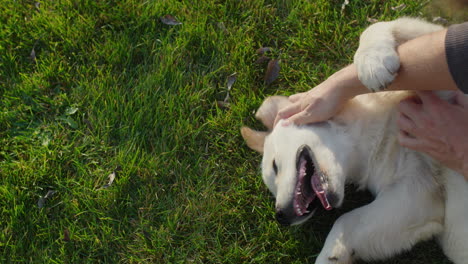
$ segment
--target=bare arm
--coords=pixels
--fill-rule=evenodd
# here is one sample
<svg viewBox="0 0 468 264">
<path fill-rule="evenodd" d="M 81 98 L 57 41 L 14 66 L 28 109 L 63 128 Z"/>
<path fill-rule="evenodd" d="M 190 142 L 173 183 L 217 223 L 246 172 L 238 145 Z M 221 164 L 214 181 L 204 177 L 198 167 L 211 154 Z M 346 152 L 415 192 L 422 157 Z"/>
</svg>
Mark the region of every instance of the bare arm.
<svg viewBox="0 0 468 264">
<path fill-rule="evenodd" d="M 397 90 L 456 90 L 457 87 L 451 76 L 447 63 L 445 52 L 445 37 L 448 30 L 444 30 L 421 36 L 406 42 L 398 47 L 398 51 L 400 58 L 400 69 L 397 76 L 390 86 L 387 87 L 386 91 Z M 348 100 L 360 94 L 368 93 L 369 91 L 359 80 L 357 74 L 356 66 L 352 64 L 334 74 L 318 86 L 307 92 L 294 95 L 289 98 L 294 104 L 284 109 L 278 113 L 277 120 L 282 119 L 288 119 L 290 123 L 303 124 L 327 120 L 337 113 Z"/>
<path fill-rule="evenodd" d="M 444 30 L 425 35 L 407 42 L 398 47 L 398 51 L 400 58 L 400 69 L 396 78 L 392 84 L 388 88 L 388 90 L 458 90 L 456 84 L 452 78 L 447 62 L 445 46 L 445 39 L 447 32 L 446 28 Z"/>
</svg>

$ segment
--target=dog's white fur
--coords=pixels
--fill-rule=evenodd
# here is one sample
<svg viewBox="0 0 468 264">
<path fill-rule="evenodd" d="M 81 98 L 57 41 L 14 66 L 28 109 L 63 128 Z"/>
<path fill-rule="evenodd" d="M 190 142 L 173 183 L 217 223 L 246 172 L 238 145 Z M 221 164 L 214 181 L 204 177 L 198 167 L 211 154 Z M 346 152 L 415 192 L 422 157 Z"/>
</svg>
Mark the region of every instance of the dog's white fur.
<svg viewBox="0 0 468 264">
<path fill-rule="evenodd" d="M 261 132 L 242 127 L 242 135 L 251 148 L 263 153 L 262 168 L 263 179 L 276 198 L 276 210 L 290 208 L 297 179 L 296 166 L 296 154 L 301 146 L 308 145 L 312 150 L 316 164 L 327 175 L 330 188 L 338 195 L 333 207 L 340 206 L 344 198 L 344 187 L 346 183 L 352 183 L 373 193 L 375 200 L 369 204 L 342 215 L 334 224 L 316 261 L 317 264 L 351 263 L 355 259 L 374 260 L 387 258 L 409 249 L 418 242 L 436 237 L 447 257 L 457 264 L 468 263 L 468 184 L 462 176 L 420 153 L 401 147 L 397 141 L 396 112 L 395 108 L 400 100 L 411 94 L 407 92 L 383 92 L 359 96 L 349 102 L 341 113 L 329 121 L 305 126 L 282 126 L 281 122 L 273 128 L 274 118 L 279 109 L 290 103 L 286 97 L 270 97 L 261 106 L 256 115 L 268 128 L 271 132 Z M 442 28 L 418 19 L 404 18 L 393 21 L 377 23 L 369 27 L 361 36 L 360 45 L 355 57 L 359 78 L 369 89 L 380 90 L 392 81 L 399 67 L 399 59 L 395 50 L 398 45 L 413 38 Z M 292 219 L 293 224 L 303 223 L 310 216 Z M 273 167 L 273 160 L 277 168 L 276 176 Z"/>
</svg>

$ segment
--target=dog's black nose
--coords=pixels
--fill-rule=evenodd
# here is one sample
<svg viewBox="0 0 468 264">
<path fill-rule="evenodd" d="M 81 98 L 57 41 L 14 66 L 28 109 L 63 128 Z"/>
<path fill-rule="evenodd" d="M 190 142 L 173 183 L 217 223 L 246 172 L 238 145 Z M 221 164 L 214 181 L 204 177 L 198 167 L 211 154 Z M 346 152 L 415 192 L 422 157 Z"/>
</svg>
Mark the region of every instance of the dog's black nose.
<svg viewBox="0 0 468 264">
<path fill-rule="evenodd" d="M 276 220 L 283 226 L 289 226 L 291 224 L 287 217 L 287 216 L 281 209 L 277 209 L 276 212 Z"/>
</svg>

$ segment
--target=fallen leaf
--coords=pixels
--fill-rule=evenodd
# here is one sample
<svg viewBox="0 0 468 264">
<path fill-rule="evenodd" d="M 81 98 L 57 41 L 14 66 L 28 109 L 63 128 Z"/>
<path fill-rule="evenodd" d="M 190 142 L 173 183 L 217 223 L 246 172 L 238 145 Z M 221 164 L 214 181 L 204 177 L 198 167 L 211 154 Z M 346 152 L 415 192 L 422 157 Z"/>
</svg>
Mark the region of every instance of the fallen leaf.
<svg viewBox="0 0 468 264">
<path fill-rule="evenodd" d="M 377 19 L 368 17 L 367 20 L 368 22 L 372 23 L 376 23 L 380 20 Z"/>
<path fill-rule="evenodd" d="M 83 121 L 87 126 L 90 131 L 92 131 L 94 129 L 92 124 L 90 120 L 88 119 L 84 119 Z"/>
<path fill-rule="evenodd" d="M 223 101 L 217 101 L 217 106 L 222 109 L 229 109 L 230 107 L 230 103 Z"/>
<path fill-rule="evenodd" d="M 404 4 L 401 4 L 395 7 L 391 7 L 391 10 L 396 11 L 400 11 L 404 9 L 405 7 L 406 9 L 406 4 L 402 3 Z"/>
<path fill-rule="evenodd" d="M 113 172 L 112 173 L 108 175 L 109 180 L 107 184 L 103 185 L 102 188 L 109 188 L 112 184 L 115 179 L 116 174 L 117 173 Z"/>
<path fill-rule="evenodd" d="M 68 125 L 73 129 L 77 129 L 78 128 L 78 124 L 72 117 L 68 116 L 61 116 L 63 117 L 58 117 L 58 119 L 64 122 Z"/>
<path fill-rule="evenodd" d="M 47 133 L 44 133 L 40 135 L 39 138 L 41 141 L 41 145 L 47 147 L 50 143 L 51 139 L 51 135 Z"/>
<path fill-rule="evenodd" d="M 227 77 L 227 92 L 226 96 L 224 100 L 224 102 L 228 102 L 228 101 L 230 97 L 230 91 L 237 78 L 237 74 L 236 72 Z"/>
<path fill-rule="evenodd" d="M 343 12 L 346 6 L 349 5 L 349 0 L 344 0 L 344 1 L 341 7 L 341 11 Z"/>
<path fill-rule="evenodd" d="M 222 22 L 218 22 L 217 25 L 219 29 L 224 30 L 222 31 L 226 34 L 230 33 L 229 32 L 225 26 L 226 25 Z"/>
<path fill-rule="evenodd" d="M 68 229 L 66 227 L 63 232 L 64 238 L 63 236 L 63 241 L 68 242 L 72 241 L 71 240 L 70 237 L 70 233 Z"/>
<path fill-rule="evenodd" d="M 271 51 L 273 49 L 270 47 L 262 47 L 258 49 L 257 49 L 256 53 L 260 55 L 262 55 L 267 52 Z"/>
<path fill-rule="evenodd" d="M 78 108 L 76 107 L 67 107 L 65 111 L 65 115 L 71 115 L 75 114 L 78 110 Z"/>
<path fill-rule="evenodd" d="M 145 230 L 142 231 L 145 238 L 145 239 L 150 240 L 151 240 L 151 234 Z"/>
<path fill-rule="evenodd" d="M 46 199 L 51 197 L 57 192 L 53 190 L 49 190 L 44 197 L 45 199 L 46 197 Z"/>
<path fill-rule="evenodd" d="M 234 73 L 228 76 L 227 81 L 227 87 L 228 91 L 230 91 L 232 87 L 232 86 L 235 82 L 237 79 L 237 72 Z"/>
<path fill-rule="evenodd" d="M 273 59 L 269 61 L 264 78 L 264 81 L 266 85 L 269 85 L 278 78 L 280 70 L 280 61 L 276 59 Z"/>
<path fill-rule="evenodd" d="M 30 54 L 30 59 L 34 62 L 36 62 L 36 53 L 34 48 L 33 48 Z"/>
<path fill-rule="evenodd" d="M 266 56 L 262 55 L 262 56 L 258 58 L 255 62 L 255 63 L 260 64 L 264 64 L 271 60 L 272 59 Z"/>
<path fill-rule="evenodd" d="M 438 17 L 434 17 L 432 21 L 434 23 L 438 23 L 443 25 L 447 25 L 448 24 L 448 20 L 439 16 Z"/>
<path fill-rule="evenodd" d="M 41 196 L 39 199 L 37 204 L 40 209 L 44 207 L 45 203 L 45 198 Z"/>
<path fill-rule="evenodd" d="M 37 10 L 40 11 L 40 3 L 39 2 L 35 2 L 35 4 L 34 5 Z"/>
<path fill-rule="evenodd" d="M 57 192 L 53 190 L 49 190 L 46 194 L 46 195 L 42 197 L 42 195 L 39 199 L 38 202 L 38 206 L 40 209 L 44 207 L 46 203 L 46 200 L 51 197 Z"/>
<path fill-rule="evenodd" d="M 183 24 L 177 20 L 174 16 L 167 14 L 169 15 L 166 15 L 160 18 L 161 22 L 167 25 L 178 25 Z"/>
</svg>

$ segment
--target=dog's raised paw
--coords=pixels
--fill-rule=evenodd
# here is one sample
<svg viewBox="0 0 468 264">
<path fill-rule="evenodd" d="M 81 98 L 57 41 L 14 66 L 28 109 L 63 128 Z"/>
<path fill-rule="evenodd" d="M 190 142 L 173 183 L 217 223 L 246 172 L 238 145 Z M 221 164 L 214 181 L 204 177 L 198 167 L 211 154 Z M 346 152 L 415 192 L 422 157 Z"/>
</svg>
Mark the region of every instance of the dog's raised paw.
<svg viewBox="0 0 468 264">
<path fill-rule="evenodd" d="M 394 79 L 400 66 L 400 62 L 399 57 L 394 47 L 377 47 L 358 49 L 354 57 L 354 62 L 357 68 L 358 76 L 359 80 L 370 90 L 374 92 L 384 90 Z"/>
</svg>

